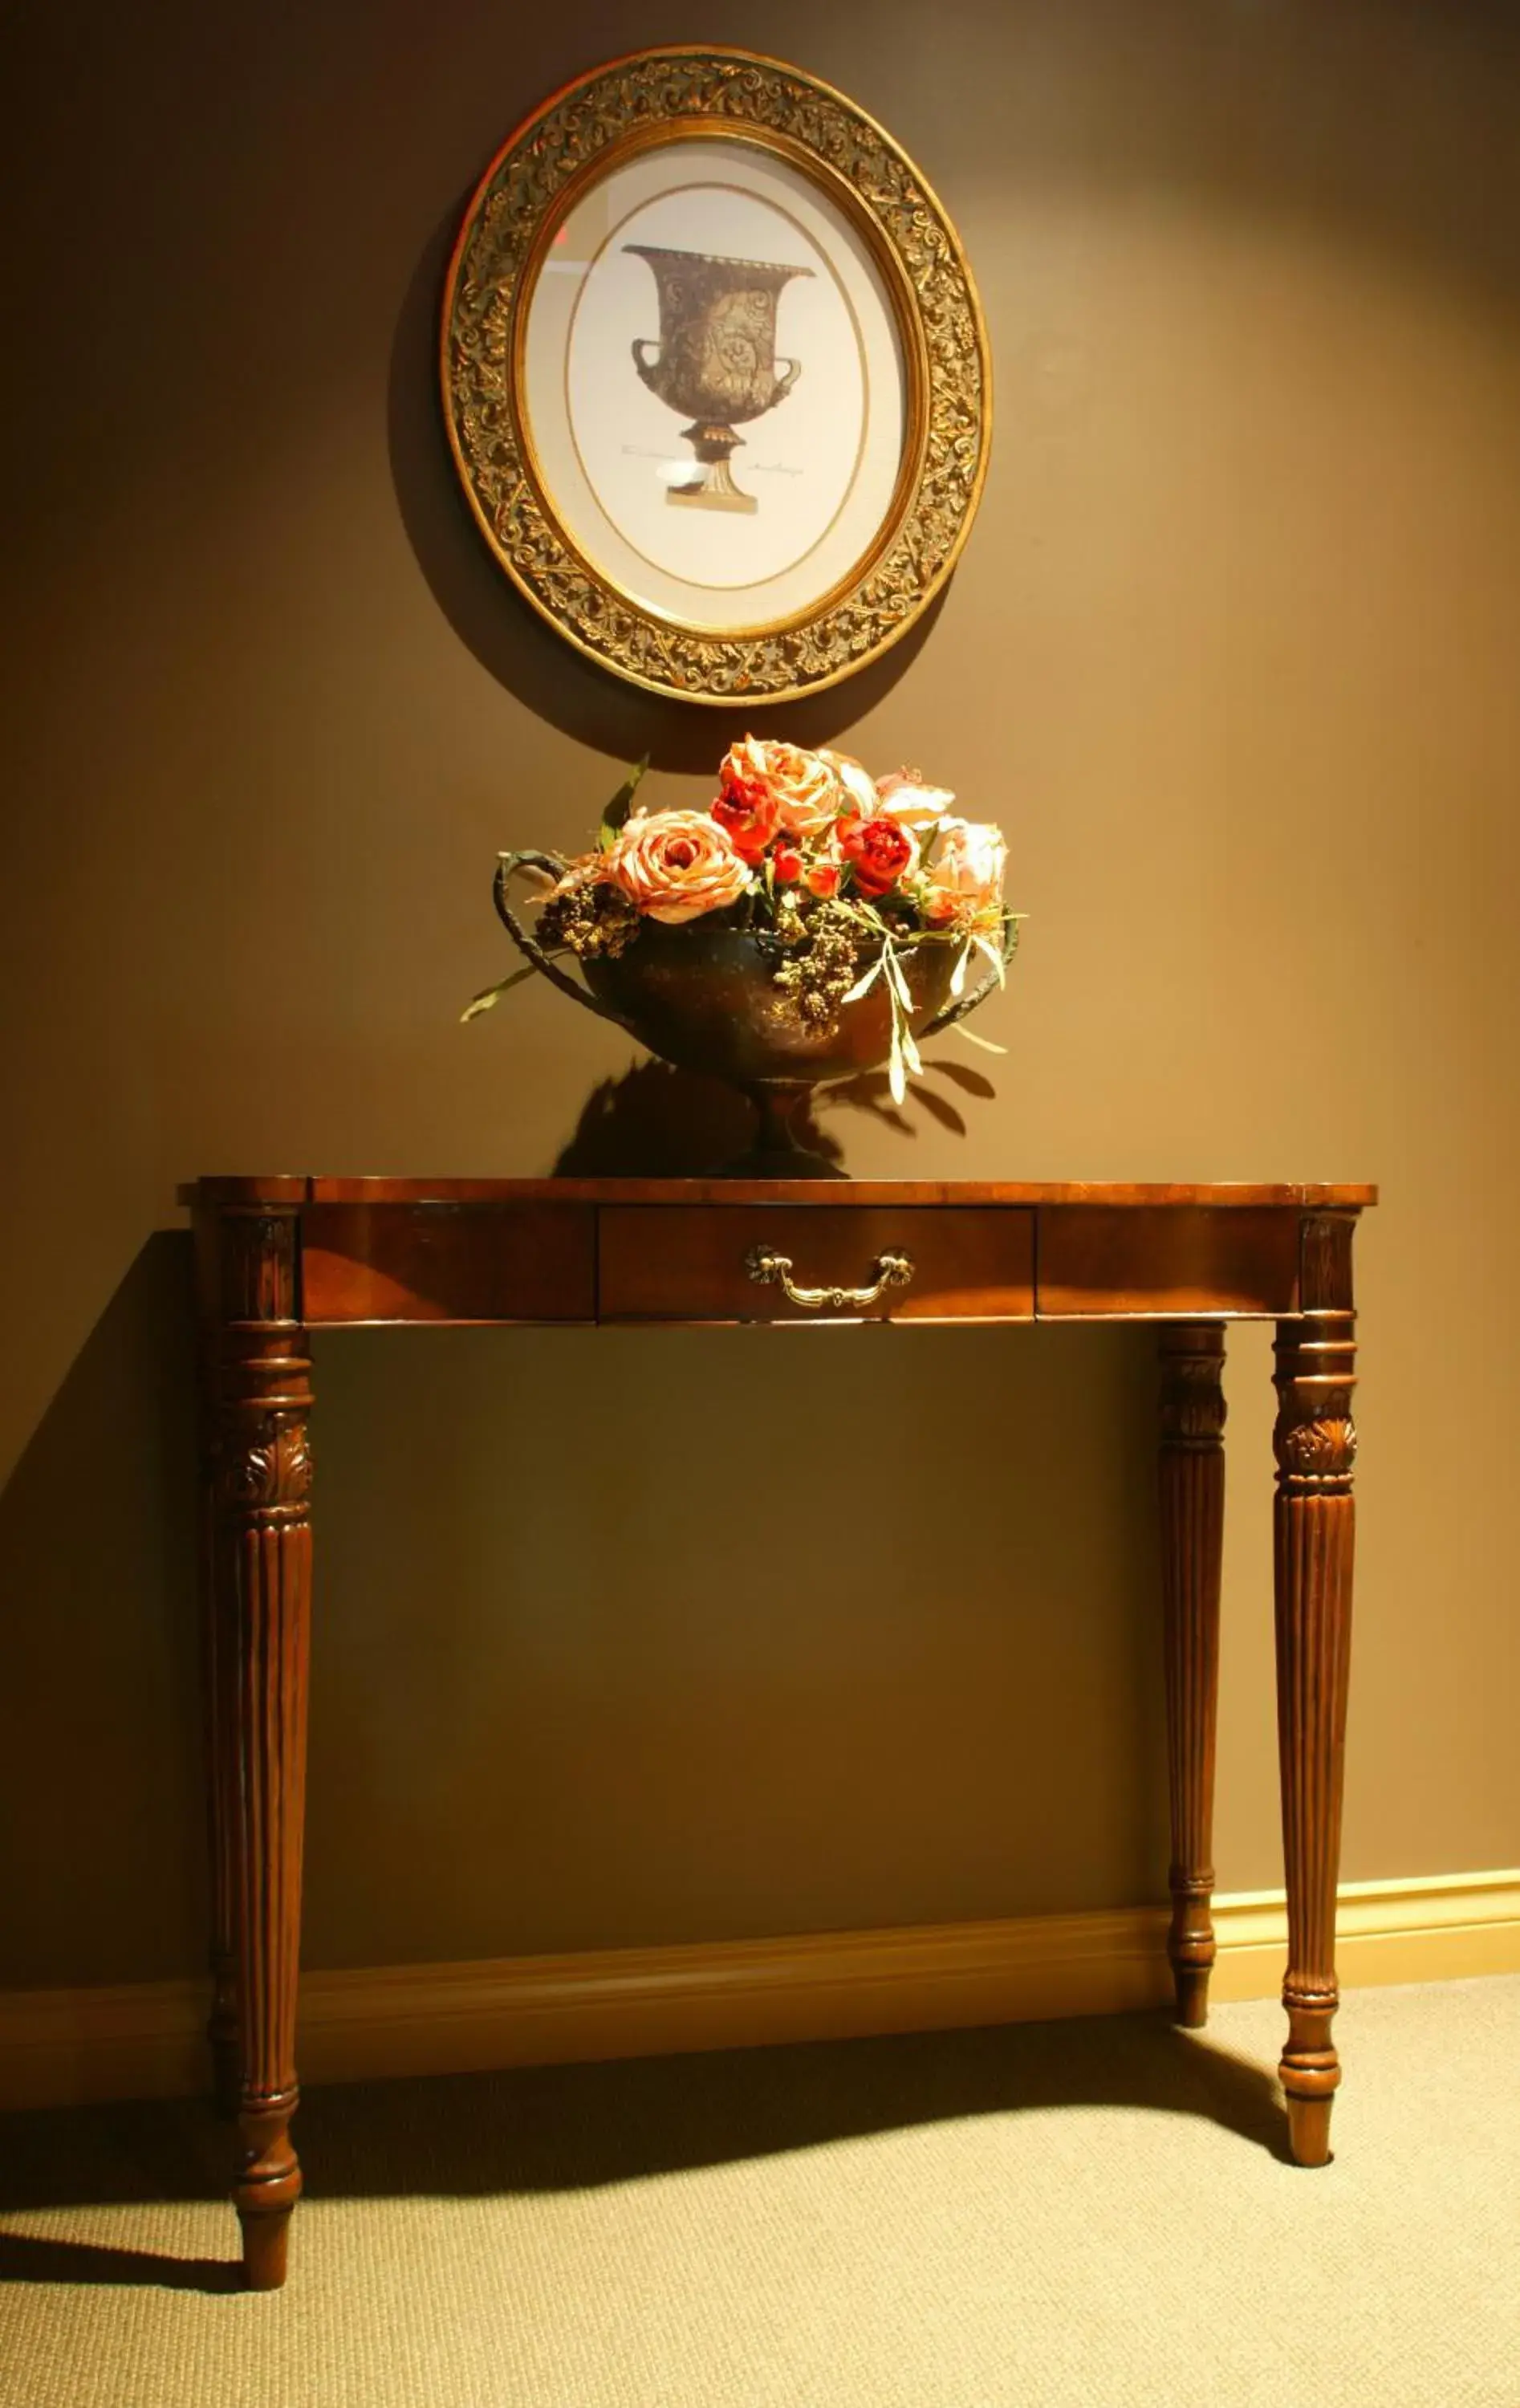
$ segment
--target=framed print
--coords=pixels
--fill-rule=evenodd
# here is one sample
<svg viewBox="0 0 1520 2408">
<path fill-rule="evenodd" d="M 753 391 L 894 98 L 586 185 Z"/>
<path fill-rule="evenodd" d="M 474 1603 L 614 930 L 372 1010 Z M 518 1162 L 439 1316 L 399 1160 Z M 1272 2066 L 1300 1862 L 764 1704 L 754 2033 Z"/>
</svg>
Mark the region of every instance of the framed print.
<svg viewBox="0 0 1520 2408">
<path fill-rule="evenodd" d="M 901 636 L 948 577 L 971 523 L 986 469 L 991 399 L 984 328 L 971 277 L 951 223 L 920 173 L 882 131 L 841 95 L 796 70 L 744 51 L 667 48 L 598 68 L 545 104 L 494 159 L 467 209 L 446 280 L 441 361 L 447 434 L 469 504 L 494 554 L 531 604 L 584 652 L 635 683 L 701 702 L 792 698 L 841 679 Z"/>
</svg>

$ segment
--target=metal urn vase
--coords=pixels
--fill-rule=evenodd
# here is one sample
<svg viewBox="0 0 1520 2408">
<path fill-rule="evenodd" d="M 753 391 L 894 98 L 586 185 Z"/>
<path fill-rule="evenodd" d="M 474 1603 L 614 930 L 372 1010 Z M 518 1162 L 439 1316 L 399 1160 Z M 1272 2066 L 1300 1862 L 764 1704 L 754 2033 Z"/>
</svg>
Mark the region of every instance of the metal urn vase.
<svg viewBox="0 0 1520 2408">
<path fill-rule="evenodd" d="M 782 951 L 764 932 L 724 924 L 643 923 L 636 942 L 620 955 L 585 958 L 579 965 L 584 984 L 552 959 L 512 910 L 507 893 L 509 877 L 517 866 L 562 875 L 566 864 L 556 856 L 521 852 L 504 857 L 493 886 L 495 908 L 509 936 L 533 967 L 572 999 L 618 1025 L 651 1053 L 681 1068 L 726 1081 L 745 1093 L 756 1109 L 759 1124 L 753 1152 L 724 1168 L 729 1176 L 839 1177 L 833 1165 L 801 1148 L 790 1127 L 792 1114 L 815 1085 L 876 1070 L 886 1063 L 892 1047 L 892 1009 L 882 979 L 819 1025 L 798 1017 L 776 982 Z M 949 942 L 906 948 L 899 959 L 911 999 L 907 1024 L 915 1039 L 931 1036 L 974 1010 L 998 983 L 994 969 L 958 998 L 950 994 L 959 948 Z"/>
</svg>

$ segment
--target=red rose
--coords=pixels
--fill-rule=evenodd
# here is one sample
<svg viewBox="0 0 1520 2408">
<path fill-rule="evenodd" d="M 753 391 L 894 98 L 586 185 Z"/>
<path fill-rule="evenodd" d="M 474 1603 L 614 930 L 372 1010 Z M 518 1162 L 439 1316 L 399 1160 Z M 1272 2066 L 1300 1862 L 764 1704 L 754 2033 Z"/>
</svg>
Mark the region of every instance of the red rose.
<svg viewBox="0 0 1520 2408">
<path fill-rule="evenodd" d="M 916 859 L 916 845 L 907 829 L 888 813 L 881 812 L 871 817 L 852 816 L 838 823 L 837 842 L 843 858 L 853 866 L 857 890 L 872 900 L 887 893 Z"/>
<path fill-rule="evenodd" d="M 804 873 L 804 882 L 810 893 L 821 899 L 831 899 L 838 892 L 840 877 L 840 866 L 833 860 L 819 858 L 808 866 Z"/>
<path fill-rule="evenodd" d="M 775 880 L 778 883 L 786 884 L 796 882 L 801 875 L 803 864 L 801 853 L 795 847 L 784 842 L 777 844 L 770 857 Z"/>
<path fill-rule="evenodd" d="M 768 787 L 760 780 L 746 778 L 733 771 L 725 760 L 722 773 L 722 791 L 711 806 L 711 815 L 724 827 L 738 853 L 751 865 L 758 864 L 778 828 L 780 817 L 779 804 Z"/>
</svg>

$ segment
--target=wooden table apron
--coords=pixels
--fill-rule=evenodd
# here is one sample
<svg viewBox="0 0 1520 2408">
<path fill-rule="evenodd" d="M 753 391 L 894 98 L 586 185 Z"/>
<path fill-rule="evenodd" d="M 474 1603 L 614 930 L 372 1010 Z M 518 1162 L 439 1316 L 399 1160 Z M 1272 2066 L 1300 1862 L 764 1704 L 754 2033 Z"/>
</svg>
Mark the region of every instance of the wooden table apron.
<svg viewBox="0 0 1520 2408">
<path fill-rule="evenodd" d="M 202 1393 L 206 1665 L 213 1902 L 211 2043 L 218 2098 L 241 2134 L 236 2186 L 247 2284 L 266 2289 L 284 2281 L 290 2216 L 302 2184 L 289 2127 L 299 2099 L 294 2057 L 311 1576 L 310 1328 L 395 1324 L 833 1322 L 868 1318 L 933 1325 L 1117 1319 L 1158 1324 L 1160 1492 L 1173 1910 L 1168 1942 L 1181 2021 L 1203 2024 L 1213 1949 L 1211 1848 L 1224 1485 L 1224 1330 L 1232 1318 L 1275 1320 L 1275 1586 L 1280 1756 L 1289 1933 L 1283 2075 L 1294 2157 L 1323 2165 L 1336 2086 L 1334 1938 L 1352 1588 L 1355 1342 L 1351 1241 L 1370 1186 L 1124 1186 L 1097 1184 L 276 1179 L 203 1179 L 186 1193 L 195 1224 Z M 829 1291 L 821 1312 L 792 1292 Z M 880 1284 L 884 1257 L 909 1264 Z"/>
</svg>

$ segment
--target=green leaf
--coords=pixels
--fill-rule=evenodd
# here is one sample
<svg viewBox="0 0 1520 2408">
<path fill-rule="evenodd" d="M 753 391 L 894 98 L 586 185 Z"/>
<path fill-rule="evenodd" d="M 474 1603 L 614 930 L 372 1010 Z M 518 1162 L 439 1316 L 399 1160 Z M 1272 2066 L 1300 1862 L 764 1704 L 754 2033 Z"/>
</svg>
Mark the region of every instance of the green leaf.
<svg viewBox="0 0 1520 2408">
<path fill-rule="evenodd" d="M 890 937 L 892 932 L 887 923 L 872 906 L 842 895 L 836 897 L 834 907 L 845 916 L 882 937 Z"/>
<path fill-rule="evenodd" d="M 519 968 L 497 983 L 482 991 L 474 997 L 461 1015 L 461 1023 L 466 1024 L 494 1007 L 503 994 L 534 975 L 534 966 L 530 963 Z"/>
<path fill-rule="evenodd" d="M 646 754 L 629 769 L 628 774 L 602 814 L 598 835 L 598 848 L 603 851 L 609 850 L 628 818 L 635 794 L 649 766 L 650 755 Z"/>
<path fill-rule="evenodd" d="M 997 1055 L 1006 1055 L 1009 1050 L 1006 1046 L 986 1039 L 970 1030 L 962 1020 L 950 1024 L 955 1033 L 978 1048 Z"/>
<path fill-rule="evenodd" d="M 859 998 L 866 994 L 881 973 L 885 957 L 885 948 L 872 966 L 840 999 L 847 1004 Z"/>
<path fill-rule="evenodd" d="M 987 959 L 996 976 L 999 987 L 1006 985 L 1006 967 L 1004 953 L 987 938 L 978 935 L 973 940 L 977 948 Z"/>
</svg>

